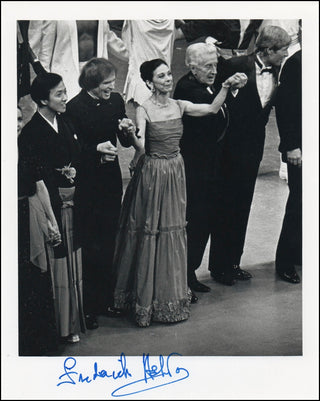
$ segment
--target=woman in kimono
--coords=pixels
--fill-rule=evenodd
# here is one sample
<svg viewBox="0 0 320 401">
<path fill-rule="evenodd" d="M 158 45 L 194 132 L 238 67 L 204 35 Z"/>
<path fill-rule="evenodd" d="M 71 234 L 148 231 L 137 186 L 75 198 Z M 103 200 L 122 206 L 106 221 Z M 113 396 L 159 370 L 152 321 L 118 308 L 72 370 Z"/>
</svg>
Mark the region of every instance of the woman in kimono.
<svg viewBox="0 0 320 401">
<path fill-rule="evenodd" d="M 78 342 L 80 331 L 84 331 L 84 320 L 82 306 L 82 275 L 81 250 L 78 246 L 74 228 L 74 208 L 73 199 L 80 151 L 76 136 L 70 123 L 61 115 L 65 112 L 67 99 L 65 86 L 60 75 L 51 73 L 44 73 L 37 76 L 34 80 L 31 87 L 31 97 L 38 106 L 37 111 L 23 129 L 19 137 L 19 158 L 28 165 L 35 161 L 37 169 L 41 169 L 43 180 L 48 190 L 52 207 L 62 239 L 53 249 L 54 254 L 51 268 L 53 277 L 56 319 L 59 336 L 70 342 Z"/>
<path fill-rule="evenodd" d="M 51 205 L 47 189 L 42 179 L 42 170 L 36 167 L 36 163 L 19 158 L 18 163 L 18 281 L 19 289 L 18 293 L 19 305 L 19 356 L 42 356 L 47 355 L 57 350 L 58 340 L 55 318 L 51 272 L 49 260 L 50 247 L 49 243 L 59 243 L 61 239 L 57 223 Z M 36 231 L 41 234 L 35 237 L 35 203 L 44 218 L 43 230 Z M 22 130 L 23 120 L 21 110 L 18 106 L 17 113 L 17 131 L 19 136 Z M 45 252 L 46 244 L 47 240 L 47 252 Z"/>
</svg>

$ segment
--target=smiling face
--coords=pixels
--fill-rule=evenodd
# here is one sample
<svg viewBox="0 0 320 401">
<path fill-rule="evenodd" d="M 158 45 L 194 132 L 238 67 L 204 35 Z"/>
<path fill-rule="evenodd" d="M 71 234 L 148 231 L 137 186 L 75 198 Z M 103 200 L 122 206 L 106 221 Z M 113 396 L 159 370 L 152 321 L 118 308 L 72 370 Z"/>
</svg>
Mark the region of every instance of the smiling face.
<svg viewBox="0 0 320 401">
<path fill-rule="evenodd" d="M 191 70 L 196 79 L 201 83 L 211 85 L 214 83 L 217 72 L 217 66 L 218 60 L 216 54 L 211 53 L 204 53 L 198 58 L 197 62 L 191 65 Z"/>
<path fill-rule="evenodd" d="M 147 81 L 148 85 L 154 88 L 161 93 L 167 93 L 171 91 L 172 91 L 173 85 L 173 81 L 172 74 L 170 69 L 167 65 L 163 64 L 161 64 L 154 70 L 153 74 L 153 78 L 151 83 Z"/>
<path fill-rule="evenodd" d="M 90 90 L 92 94 L 100 99 L 106 100 L 109 99 L 111 94 L 114 89 L 115 85 L 115 74 L 113 71 L 109 76 L 104 79 L 97 87 Z"/>
<path fill-rule="evenodd" d="M 55 112 L 64 113 L 66 110 L 66 103 L 68 99 L 65 86 L 62 80 L 56 87 L 55 87 L 50 90 L 48 100 L 41 100 L 42 104 L 46 106 L 50 109 Z"/>
</svg>

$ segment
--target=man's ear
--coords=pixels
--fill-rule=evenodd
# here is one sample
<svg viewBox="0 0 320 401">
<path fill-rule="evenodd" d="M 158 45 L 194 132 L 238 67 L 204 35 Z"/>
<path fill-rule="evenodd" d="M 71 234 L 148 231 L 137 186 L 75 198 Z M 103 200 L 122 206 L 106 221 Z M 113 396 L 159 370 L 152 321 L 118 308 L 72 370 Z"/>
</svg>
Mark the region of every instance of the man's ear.
<svg viewBox="0 0 320 401">
<path fill-rule="evenodd" d="M 269 56 L 274 53 L 274 50 L 270 48 L 267 48 L 266 51 L 266 55 Z"/>
<path fill-rule="evenodd" d="M 195 74 L 196 76 L 196 66 L 192 64 L 190 64 L 190 69 L 194 76 Z"/>
<path fill-rule="evenodd" d="M 48 100 L 40 100 L 40 101 L 43 106 L 47 106 L 48 102 Z"/>
</svg>

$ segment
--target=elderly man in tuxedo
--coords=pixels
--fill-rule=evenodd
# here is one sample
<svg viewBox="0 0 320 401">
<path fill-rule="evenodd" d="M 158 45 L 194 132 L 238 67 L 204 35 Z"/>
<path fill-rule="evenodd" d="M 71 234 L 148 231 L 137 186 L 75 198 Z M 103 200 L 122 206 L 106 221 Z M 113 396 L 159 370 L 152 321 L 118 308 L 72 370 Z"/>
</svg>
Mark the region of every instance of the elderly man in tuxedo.
<svg viewBox="0 0 320 401">
<path fill-rule="evenodd" d="M 46 21 L 42 21 L 41 27 L 42 35 L 40 43 L 35 52 L 44 68 L 48 71 L 57 73 L 62 76 L 67 90 L 69 100 L 79 93 L 80 89 L 78 81 L 82 66 L 93 57 L 101 57 L 108 59 L 109 52 L 113 54 L 123 61 L 128 61 L 128 53 L 123 42 L 109 27 L 108 21 L 104 20 L 74 20 L 70 21 L 62 20 L 50 20 Z"/>
<path fill-rule="evenodd" d="M 287 163 L 289 192 L 284 219 L 276 253 L 276 271 L 280 278 L 291 283 L 296 284 L 300 282 L 300 278 L 295 269 L 295 264 L 301 265 L 302 261 L 302 134 L 302 103 L 301 50 L 293 54 L 286 62 L 282 70 L 276 105 L 276 116 L 280 139 L 279 149 L 282 154 L 283 161 Z"/>
<path fill-rule="evenodd" d="M 200 266 L 208 239 L 211 238 L 211 248 L 213 243 L 215 221 L 215 213 L 216 163 L 218 159 L 228 122 L 228 110 L 224 104 L 218 114 L 202 117 L 183 116 L 184 131 L 181 143 L 181 152 L 184 159 L 186 175 L 187 195 L 187 210 L 188 260 L 188 284 L 192 291 L 205 292 L 211 291 L 209 287 L 198 281 L 195 271 Z M 189 46 L 186 51 L 186 64 L 191 70 L 178 81 L 174 94 L 174 98 L 188 100 L 194 103 L 211 103 L 218 92 L 215 86 L 215 82 L 218 59 L 217 49 L 214 45 L 205 43 L 196 43 Z"/>
<path fill-rule="evenodd" d="M 243 271 L 240 267 L 240 262 L 244 247 L 248 221 L 255 185 L 260 163 L 262 159 L 265 139 L 265 129 L 274 100 L 278 83 L 278 74 L 282 63 L 288 54 L 288 49 L 291 39 L 287 32 L 282 28 L 270 25 L 265 27 L 257 38 L 255 54 L 247 56 L 241 56 L 228 59 L 219 64 L 217 80 L 221 82 L 235 71 L 245 73 L 248 78 L 248 84 L 238 93 L 231 94 L 227 102 L 230 113 L 230 122 L 226 136 L 219 173 L 221 179 L 219 193 L 219 199 L 216 205 L 218 220 L 216 228 L 216 237 L 213 251 L 210 256 L 210 265 L 211 275 L 214 280 L 227 285 L 233 285 L 236 280 L 247 280 L 252 277 L 250 273 Z"/>
</svg>

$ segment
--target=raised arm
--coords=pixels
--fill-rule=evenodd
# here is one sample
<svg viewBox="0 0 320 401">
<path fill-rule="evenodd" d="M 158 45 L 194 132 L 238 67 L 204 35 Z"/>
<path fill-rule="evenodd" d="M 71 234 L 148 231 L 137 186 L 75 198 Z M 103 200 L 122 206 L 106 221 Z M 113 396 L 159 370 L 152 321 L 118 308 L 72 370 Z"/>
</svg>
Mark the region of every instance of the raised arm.
<svg viewBox="0 0 320 401">
<path fill-rule="evenodd" d="M 191 102 L 187 101 L 183 101 L 185 107 L 184 112 L 188 115 L 196 117 L 200 117 L 209 114 L 217 114 L 226 99 L 229 89 L 233 90 L 235 89 L 239 89 L 246 85 L 247 80 L 247 76 L 243 73 L 236 73 L 223 82 L 221 89 L 211 104 L 195 104 Z"/>
</svg>

